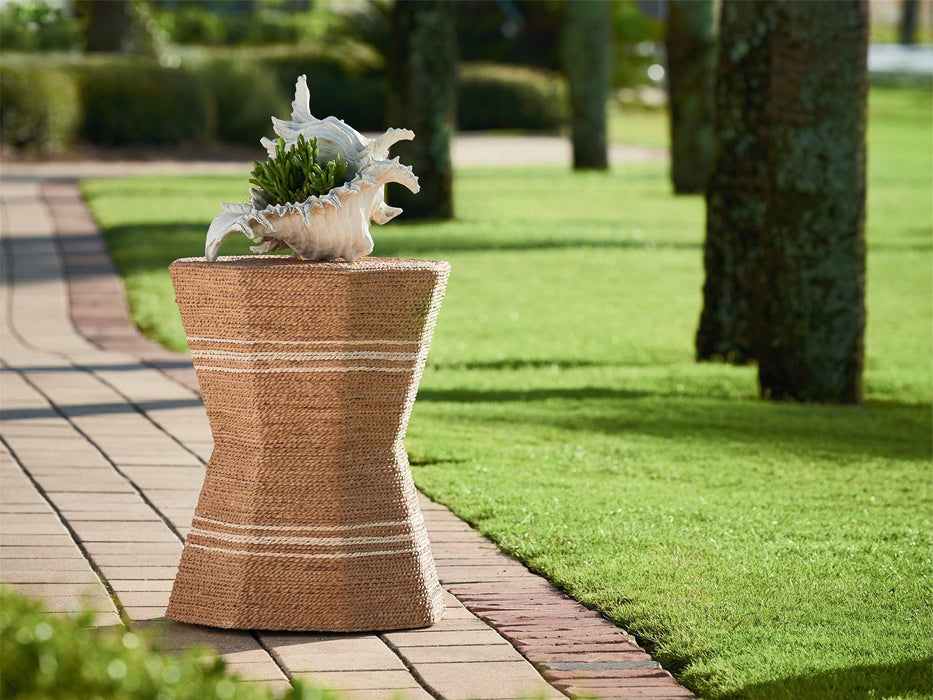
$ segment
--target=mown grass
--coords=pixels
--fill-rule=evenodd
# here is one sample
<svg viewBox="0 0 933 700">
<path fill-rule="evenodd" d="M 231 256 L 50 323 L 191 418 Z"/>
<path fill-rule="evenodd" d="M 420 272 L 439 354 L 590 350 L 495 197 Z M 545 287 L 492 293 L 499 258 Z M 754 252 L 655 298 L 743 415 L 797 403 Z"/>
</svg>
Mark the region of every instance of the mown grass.
<svg viewBox="0 0 933 700">
<path fill-rule="evenodd" d="M 408 446 L 418 484 L 536 570 L 638 635 L 681 680 L 705 698 L 854 698 L 931 697 L 931 402 L 933 334 L 930 92 L 875 88 L 870 104 L 866 403 L 859 408 L 763 402 L 757 398 L 754 368 L 694 363 L 692 346 L 702 287 L 702 199 L 669 195 L 665 163 L 620 167 L 608 175 L 567 173 L 564 169 L 475 169 L 457 173 L 457 221 L 440 224 L 394 223 L 374 231 L 378 254 L 448 259 L 454 269 L 409 432 Z M 174 257 L 200 254 L 206 226 L 222 199 L 240 200 L 246 191 L 243 178 L 151 178 L 85 182 L 85 193 L 126 279 L 136 319 L 149 332 L 175 348 L 184 347 L 164 266 Z"/>
<path fill-rule="evenodd" d="M 613 102 L 609 111 L 608 130 L 609 139 L 613 142 L 627 145 L 666 149 L 670 147 L 670 133 L 666 113 L 663 109 L 623 105 Z"/>
</svg>

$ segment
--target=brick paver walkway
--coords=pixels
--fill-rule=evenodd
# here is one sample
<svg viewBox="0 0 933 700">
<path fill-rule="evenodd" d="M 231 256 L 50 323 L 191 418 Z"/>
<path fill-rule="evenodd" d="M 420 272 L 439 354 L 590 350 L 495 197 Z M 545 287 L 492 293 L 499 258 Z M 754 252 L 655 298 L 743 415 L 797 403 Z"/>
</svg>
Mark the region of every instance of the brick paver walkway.
<svg viewBox="0 0 933 700">
<path fill-rule="evenodd" d="M 423 499 L 423 507 L 448 606 L 446 619 L 431 629 L 364 635 L 329 635 L 217 630 L 166 622 L 162 617 L 212 444 L 189 359 L 153 346 L 129 326 L 122 289 L 91 218 L 78 196 L 74 178 L 91 174 L 125 174 L 134 166 L 91 164 L 5 167 L 0 180 L 0 233 L 2 237 L 2 315 L 0 345 L 3 420 L 0 435 L 0 580 L 44 599 L 52 612 L 75 611 L 85 595 L 105 625 L 151 626 L 169 649 L 208 643 L 245 679 L 284 687 L 295 677 L 350 690 L 352 698 L 421 698 L 478 699 L 540 697 L 686 698 L 691 696 L 641 650 L 626 633 L 564 595 L 514 561 L 440 505 Z M 175 169 L 210 171 L 228 166 L 186 164 Z"/>
</svg>

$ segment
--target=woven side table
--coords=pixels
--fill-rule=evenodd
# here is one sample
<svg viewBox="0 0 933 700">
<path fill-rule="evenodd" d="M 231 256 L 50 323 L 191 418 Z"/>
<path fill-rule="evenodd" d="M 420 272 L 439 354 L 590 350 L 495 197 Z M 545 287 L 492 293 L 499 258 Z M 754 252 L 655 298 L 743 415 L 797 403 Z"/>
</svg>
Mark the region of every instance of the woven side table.
<svg viewBox="0 0 933 700">
<path fill-rule="evenodd" d="M 171 620 L 226 628 L 323 631 L 365 631 L 425 627 L 440 620 L 445 606 L 403 442 L 449 272 L 447 262 L 368 258 L 352 263 L 313 263 L 280 256 L 227 257 L 210 264 L 199 258 L 177 260 L 169 267 L 215 444 L 165 616 Z"/>
</svg>

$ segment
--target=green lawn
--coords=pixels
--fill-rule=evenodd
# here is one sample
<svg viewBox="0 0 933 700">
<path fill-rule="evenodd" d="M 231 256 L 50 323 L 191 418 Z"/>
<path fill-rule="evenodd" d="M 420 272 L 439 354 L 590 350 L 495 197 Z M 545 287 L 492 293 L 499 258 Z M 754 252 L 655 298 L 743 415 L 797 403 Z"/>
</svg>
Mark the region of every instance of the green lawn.
<svg viewBox="0 0 933 700">
<path fill-rule="evenodd" d="M 613 102 L 609 112 L 608 133 L 611 142 L 634 146 L 638 146 L 662 149 L 668 149 L 670 144 L 669 126 L 665 111 L 653 108 L 642 108 L 631 106 L 621 106 Z"/>
<path fill-rule="evenodd" d="M 692 342 L 700 305 L 703 200 L 670 196 L 665 163 L 620 167 L 609 174 L 570 174 L 562 169 L 466 170 L 456 174 L 457 221 L 443 224 L 391 224 L 374 230 L 377 254 L 448 259 L 454 269 L 408 436 L 416 483 L 532 567 L 639 636 L 677 677 L 705 698 L 852 698 L 931 697 L 931 520 L 931 387 L 933 380 L 933 276 L 931 269 L 933 142 L 930 93 L 875 89 L 871 96 L 866 403 L 861 408 L 770 403 L 757 400 L 754 369 L 693 362 Z M 222 200 L 240 201 L 247 191 L 243 178 L 151 178 L 86 182 L 83 189 L 125 275 L 136 321 L 172 347 L 184 347 L 165 267 L 172 258 L 200 254 L 208 222 Z"/>
</svg>

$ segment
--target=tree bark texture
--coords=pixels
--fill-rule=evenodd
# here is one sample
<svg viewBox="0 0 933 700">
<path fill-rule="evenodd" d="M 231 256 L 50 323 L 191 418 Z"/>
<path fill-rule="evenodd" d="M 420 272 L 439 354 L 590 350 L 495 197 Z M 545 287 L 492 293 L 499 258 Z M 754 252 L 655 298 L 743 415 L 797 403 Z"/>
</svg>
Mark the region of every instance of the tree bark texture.
<svg viewBox="0 0 933 700">
<path fill-rule="evenodd" d="M 455 118 L 456 43 L 453 4 L 442 0 L 396 0 L 392 12 L 392 40 L 389 57 L 389 94 L 387 112 L 390 126 L 412 129 L 416 135 L 415 141 L 399 143 L 394 149 L 404 163 L 411 165 L 420 182 L 421 192 L 414 196 L 402 187 L 393 185 L 387 191 L 387 197 L 391 204 L 403 207 L 406 218 L 444 219 L 453 218 L 452 171 L 450 150 Z"/>
<path fill-rule="evenodd" d="M 770 102 L 770 51 L 777 4 L 775 0 L 728 0 L 721 5 L 718 57 L 715 86 L 715 161 L 708 181 L 706 235 L 704 249 L 705 278 L 702 309 L 696 340 L 697 360 L 719 359 L 738 364 L 745 363 L 755 358 L 753 329 L 757 303 L 755 293 L 759 285 L 759 240 L 766 216 L 767 188 L 767 143 Z"/>
<path fill-rule="evenodd" d="M 86 16 L 85 39 L 85 50 L 89 52 L 120 52 L 131 30 L 133 21 L 129 0 L 82 0 L 76 4 L 76 8 Z"/>
<path fill-rule="evenodd" d="M 696 194 L 704 192 L 709 174 L 712 168 L 715 149 L 715 139 L 712 121 L 714 70 L 716 58 L 716 47 L 713 29 L 713 0 L 670 0 L 665 35 L 668 69 L 667 73 L 671 142 L 671 176 L 675 194 Z"/>
<path fill-rule="evenodd" d="M 808 2 L 779 2 L 773 38 L 768 166 L 769 196 L 761 249 L 763 290 L 757 348 L 761 392 L 764 397 L 847 403 L 860 403 L 865 315 L 865 140 L 869 14 L 867 0 L 812 0 Z"/>
<path fill-rule="evenodd" d="M 916 30 L 917 26 L 918 0 L 902 0 L 902 12 L 899 27 L 899 43 L 903 45 L 913 45 L 915 41 Z"/>
<path fill-rule="evenodd" d="M 565 20 L 561 40 L 561 57 L 565 76 L 568 82 L 571 110 L 573 169 L 608 170 L 607 121 L 606 109 L 608 94 L 611 47 L 611 3 L 606 0 L 572 0 L 565 3 Z"/>
</svg>

